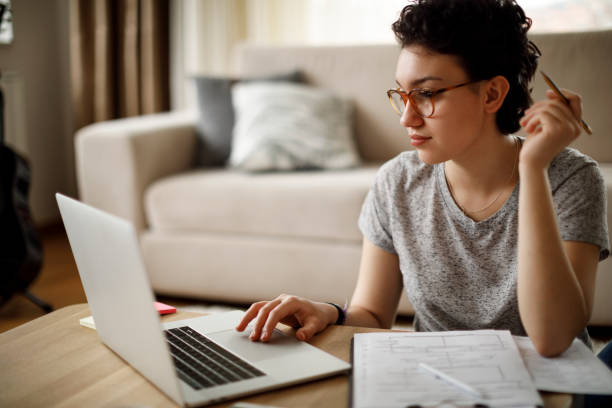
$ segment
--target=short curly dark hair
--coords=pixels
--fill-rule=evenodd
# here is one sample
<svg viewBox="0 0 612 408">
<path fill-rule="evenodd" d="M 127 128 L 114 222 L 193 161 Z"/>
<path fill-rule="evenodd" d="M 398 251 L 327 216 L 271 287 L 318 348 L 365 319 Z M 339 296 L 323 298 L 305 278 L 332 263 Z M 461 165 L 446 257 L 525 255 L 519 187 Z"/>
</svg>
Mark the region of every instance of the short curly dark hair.
<svg viewBox="0 0 612 408">
<path fill-rule="evenodd" d="M 496 122 L 499 129 L 503 134 L 509 134 L 520 130 L 519 120 L 523 113 L 532 103 L 529 85 L 537 67 L 537 60 L 541 54 L 536 45 L 527 39 L 527 32 L 531 26 L 531 19 L 526 16 L 522 8 L 513 0 L 416 0 L 402 9 L 399 19 L 392 25 L 393 32 L 402 47 L 418 45 L 437 53 L 452 55 L 458 57 L 470 80 L 489 79 L 502 74 L 510 83 L 510 89 L 502 106 L 497 113 Z"/>
</svg>

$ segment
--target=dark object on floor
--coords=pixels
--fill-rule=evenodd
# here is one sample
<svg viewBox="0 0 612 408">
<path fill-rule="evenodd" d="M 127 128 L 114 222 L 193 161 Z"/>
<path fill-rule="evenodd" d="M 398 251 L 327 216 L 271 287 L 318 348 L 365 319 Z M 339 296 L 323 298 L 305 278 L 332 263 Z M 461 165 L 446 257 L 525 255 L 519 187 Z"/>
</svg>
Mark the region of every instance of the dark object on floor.
<svg viewBox="0 0 612 408">
<path fill-rule="evenodd" d="M 45 302 L 28 292 L 28 287 L 40 272 L 42 264 L 42 246 L 38 234 L 33 225 L 28 204 L 28 195 L 30 184 L 30 169 L 27 161 L 4 143 L 4 96 L 0 88 L 0 220 L 0 306 L 4 304 L 15 294 L 22 294 L 46 312 L 52 311 L 52 307 Z"/>
</svg>

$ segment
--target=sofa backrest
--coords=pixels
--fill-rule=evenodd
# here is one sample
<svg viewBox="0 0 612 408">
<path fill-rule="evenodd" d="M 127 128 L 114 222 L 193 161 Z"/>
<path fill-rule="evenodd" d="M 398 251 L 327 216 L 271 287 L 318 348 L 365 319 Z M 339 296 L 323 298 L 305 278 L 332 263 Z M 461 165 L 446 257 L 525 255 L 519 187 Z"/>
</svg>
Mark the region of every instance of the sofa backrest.
<svg viewBox="0 0 612 408">
<path fill-rule="evenodd" d="M 405 130 L 400 126 L 398 117 L 391 109 L 385 91 L 395 86 L 395 67 L 400 48 L 396 45 L 340 46 L 263 47 L 252 45 L 239 46 L 237 57 L 237 72 L 242 77 L 259 76 L 299 69 L 303 72 L 306 82 L 314 86 L 328 89 L 354 102 L 354 124 L 355 136 L 361 157 L 367 161 L 385 161 L 403 151 L 411 148 Z M 612 162 L 612 30 L 573 33 L 532 34 L 530 37 L 542 51 L 539 68 L 545 71 L 559 86 L 577 91 L 583 98 L 583 117 L 593 129 L 594 135 L 580 137 L 573 146 L 601 162 Z M 544 98 L 546 86 L 539 73 L 535 77 L 532 94 L 535 101 Z"/>
</svg>

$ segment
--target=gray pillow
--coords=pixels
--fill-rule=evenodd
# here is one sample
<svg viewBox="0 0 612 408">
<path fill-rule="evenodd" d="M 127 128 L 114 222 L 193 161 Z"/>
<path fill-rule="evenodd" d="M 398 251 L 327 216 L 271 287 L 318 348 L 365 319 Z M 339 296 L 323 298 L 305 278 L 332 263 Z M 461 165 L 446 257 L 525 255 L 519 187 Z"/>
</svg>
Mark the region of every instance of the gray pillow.
<svg viewBox="0 0 612 408">
<path fill-rule="evenodd" d="M 289 73 L 262 77 L 238 79 L 220 77 L 200 76 L 194 78 L 196 85 L 198 103 L 199 117 L 196 129 L 197 137 L 197 164 L 201 166 L 223 166 L 230 156 L 232 139 L 232 133 L 234 125 L 234 112 L 231 89 L 234 84 L 240 82 L 263 81 L 293 82 L 298 83 L 303 82 L 301 71 L 294 71 Z"/>
</svg>

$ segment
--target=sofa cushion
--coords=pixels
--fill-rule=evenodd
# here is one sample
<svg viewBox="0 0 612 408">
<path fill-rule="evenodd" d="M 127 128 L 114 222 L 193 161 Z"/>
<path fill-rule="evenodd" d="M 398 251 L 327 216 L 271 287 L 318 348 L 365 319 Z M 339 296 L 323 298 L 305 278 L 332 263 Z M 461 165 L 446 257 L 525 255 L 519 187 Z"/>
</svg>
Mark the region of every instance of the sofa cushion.
<svg viewBox="0 0 612 408">
<path fill-rule="evenodd" d="M 357 222 L 363 202 L 376 173 L 378 165 L 371 165 L 350 170 L 285 172 L 254 174 L 224 169 L 204 169 L 159 180 L 147 189 L 145 199 L 145 208 L 151 229 L 166 232 L 210 232 L 264 236 L 313 238 L 322 239 L 360 241 L 361 237 Z"/>
<path fill-rule="evenodd" d="M 352 123 L 352 104 L 328 91 L 310 86 L 285 82 L 281 83 L 252 82 L 235 85 L 232 92 L 236 122 L 233 130 L 232 149 L 229 162 L 231 166 L 248 171 L 262 171 L 308 169 L 337 169 L 355 167 L 360 162 L 353 138 Z"/>
<path fill-rule="evenodd" d="M 239 79 L 224 77 L 198 76 L 194 78 L 196 87 L 199 113 L 199 119 L 196 130 L 198 141 L 196 160 L 199 165 L 205 166 L 224 165 L 230 154 L 231 148 L 232 131 L 234 126 L 234 113 L 231 93 L 231 89 L 234 84 L 242 82 L 277 82 L 302 82 L 302 74 L 298 71 L 294 70 L 285 74 L 271 75 Z"/>
</svg>

